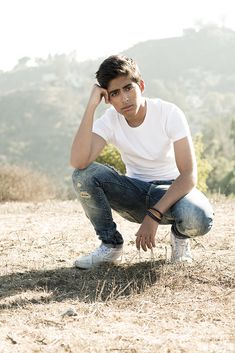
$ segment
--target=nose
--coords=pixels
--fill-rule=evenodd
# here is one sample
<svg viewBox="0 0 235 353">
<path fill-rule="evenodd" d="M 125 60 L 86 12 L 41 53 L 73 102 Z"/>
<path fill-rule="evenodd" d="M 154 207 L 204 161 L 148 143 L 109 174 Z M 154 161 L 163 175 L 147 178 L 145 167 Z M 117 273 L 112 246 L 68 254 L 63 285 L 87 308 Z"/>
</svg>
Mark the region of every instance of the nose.
<svg viewBox="0 0 235 353">
<path fill-rule="evenodd" d="M 130 100 L 129 99 L 128 93 L 124 92 L 122 95 L 122 99 L 123 103 L 126 103 Z"/>
</svg>

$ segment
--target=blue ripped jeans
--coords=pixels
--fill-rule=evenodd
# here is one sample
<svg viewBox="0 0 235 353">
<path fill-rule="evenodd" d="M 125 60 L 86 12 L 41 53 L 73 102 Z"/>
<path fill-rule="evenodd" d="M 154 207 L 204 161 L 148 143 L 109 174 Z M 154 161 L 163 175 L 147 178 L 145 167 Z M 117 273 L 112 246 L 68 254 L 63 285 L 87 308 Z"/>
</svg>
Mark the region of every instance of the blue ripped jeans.
<svg viewBox="0 0 235 353">
<path fill-rule="evenodd" d="M 160 181 L 146 182 L 118 174 L 113 168 L 94 162 L 85 169 L 82 170 L 76 169 L 73 174 L 73 182 L 76 193 L 82 205 L 86 215 L 92 224 L 100 240 L 104 243 L 115 246 L 123 243 L 122 235 L 117 231 L 116 226 L 112 216 L 112 209 L 129 221 L 138 223 L 142 223 L 148 208 L 153 206 L 160 200 L 173 181 Z M 164 215 L 160 224 L 172 225 L 172 230 L 176 237 L 183 238 L 193 237 L 206 234 L 211 229 L 213 220 L 213 210 L 207 198 L 198 189 L 194 189 L 174 204 Z"/>
</svg>

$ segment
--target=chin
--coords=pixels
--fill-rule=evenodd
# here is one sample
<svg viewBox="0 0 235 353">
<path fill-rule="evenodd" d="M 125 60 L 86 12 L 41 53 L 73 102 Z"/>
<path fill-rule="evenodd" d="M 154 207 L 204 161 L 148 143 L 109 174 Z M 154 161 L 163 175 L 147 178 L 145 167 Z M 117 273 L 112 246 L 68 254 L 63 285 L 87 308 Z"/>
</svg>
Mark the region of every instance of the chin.
<svg viewBox="0 0 235 353">
<path fill-rule="evenodd" d="M 137 116 L 138 110 L 135 108 L 133 108 L 129 111 L 128 111 L 125 113 L 123 115 L 130 118 L 135 118 L 136 114 Z"/>
<path fill-rule="evenodd" d="M 135 113 L 132 113 L 123 115 L 128 121 L 131 121 L 135 119 L 135 115 L 137 115 Z"/>
</svg>

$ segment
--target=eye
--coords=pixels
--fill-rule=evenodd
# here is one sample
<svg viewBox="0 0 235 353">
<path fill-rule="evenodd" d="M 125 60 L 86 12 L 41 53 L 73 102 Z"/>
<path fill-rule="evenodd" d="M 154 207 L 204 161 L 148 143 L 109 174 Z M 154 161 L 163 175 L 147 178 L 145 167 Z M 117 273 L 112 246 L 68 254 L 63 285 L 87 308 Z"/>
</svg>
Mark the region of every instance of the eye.
<svg viewBox="0 0 235 353">
<path fill-rule="evenodd" d="M 130 91 L 133 87 L 131 84 L 126 87 L 125 88 L 126 91 Z"/>
<path fill-rule="evenodd" d="M 118 91 L 113 91 L 115 92 L 110 93 L 110 97 L 114 97 L 118 95 Z"/>
</svg>

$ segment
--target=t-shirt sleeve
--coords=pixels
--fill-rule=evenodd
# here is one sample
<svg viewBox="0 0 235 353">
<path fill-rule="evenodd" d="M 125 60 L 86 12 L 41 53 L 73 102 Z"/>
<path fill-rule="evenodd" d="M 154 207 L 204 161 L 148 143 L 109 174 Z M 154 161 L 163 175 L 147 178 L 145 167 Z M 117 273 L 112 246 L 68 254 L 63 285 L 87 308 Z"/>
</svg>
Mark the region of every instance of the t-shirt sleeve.
<svg viewBox="0 0 235 353">
<path fill-rule="evenodd" d="M 191 135 L 188 123 L 186 118 L 185 115 L 181 109 L 174 105 L 168 115 L 166 123 L 166 132 L 169 138 L 174 142 L 178 140 L 187 136 L 191 136 Z"/>
<path fill-rule="evenodd" d="M 102 137 L 106 142 L 107 143 L 112 143 L 113 138 L 112 115 L 113 115 L 111 110 L 109 108 L 103 115 L 94 122 L 92 131 Z"/>
</svg>

